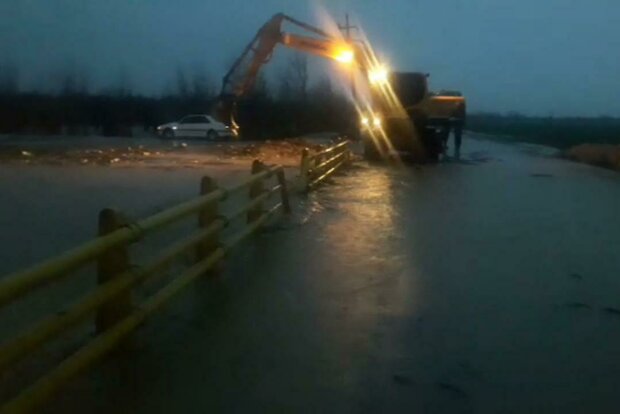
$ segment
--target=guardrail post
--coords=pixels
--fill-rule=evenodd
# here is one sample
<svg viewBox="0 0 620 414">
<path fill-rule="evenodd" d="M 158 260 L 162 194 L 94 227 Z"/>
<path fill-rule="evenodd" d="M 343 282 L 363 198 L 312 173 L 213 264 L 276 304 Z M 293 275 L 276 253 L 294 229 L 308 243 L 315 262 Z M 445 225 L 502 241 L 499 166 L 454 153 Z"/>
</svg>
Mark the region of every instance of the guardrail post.
<svg viewBox="0 0 620 414">
<path fill-rule="evenodd" d="M 280 186 L 281 196 L 283 209 L 286 214 L 291 214 L 291 208 L 290 204 L 288 190 L 285 175 L 284 169 L 280 168 L 277 172 L 277 176 L 278 182 Z"/>
<path fill-rule="evenodd" d="M 249 195 L 250 201 L 264 193 L 264 185 L 263 180 L 259 180 L 252 184 L 249 189 Z M 256 206 L 247 213 L 247 222 L 251 223 L 255 221 L 260 218 L 263 213 L 263 202 Z M 252 175 L 258 174 L 266 169 L 265 165 L 259 160 L 254 160 L 252 164 L 251 171 Z"/>
<path fill-rule="evenodd" d="M 196 250 L 197 256 L 197 263 L 205 259 L 214 251 L 219 247 L 219 241 L 220 231 L 214 233 L 198 245 Z M 219 218 L 219 210 L 218 203 L 217 201 L 205 207 L 199 212 L 198 219 L 198 224 L 200 228 L 204 229 L 208 227 Z M 205 175 L 201 180 L 200 189 L 200 195 L 206 195 L 217 190 L 218 186 L 215 180 Z M 218 266 L 214 266 L 208 273 L 213 276 L 219 272 Z"/>
<path fill-rule="evenodd" d="M 309 151 L 307 147 L 302 150 L 302 154 L 300 166 L 300 177 L 304 190 L 307 189 L 309 182 L 309 177 L 308 177 L 310 162 L 309 155 Z"/>
<path fill-rule="evenodd" d="M 343 148 L 344 156 L 344 165 L 348 165 L 347 166 L 351 163 L 351 153 L 348 142 Z"/>
<path fill-rule="evenodd" d="M 97 281 L 99 285 L 112 281 L 128 271 L 130 267 L 130 261 L 129 256 L 128 247 L 126 244 L 110 249 L 98 257 L 97 262 Z M 132 308 L 131 292 L 129 290 L 120 294 L 103 305 L 98 309 L 95 322 L 96 326 L 96 332 L 99 334 L 112 327 L 130 313 Z M 99 215 L 98 232 L 99 236 L 103 236 L 113 232 L 127 225 L 126 221 L 120 213 L 112 209 L 103 209 Z"/>
</svg>

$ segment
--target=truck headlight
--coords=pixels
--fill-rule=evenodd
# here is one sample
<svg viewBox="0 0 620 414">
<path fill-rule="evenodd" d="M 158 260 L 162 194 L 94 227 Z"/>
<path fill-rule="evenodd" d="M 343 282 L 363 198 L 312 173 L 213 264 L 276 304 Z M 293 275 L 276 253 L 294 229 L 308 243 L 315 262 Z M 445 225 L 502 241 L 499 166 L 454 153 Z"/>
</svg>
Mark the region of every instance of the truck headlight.
<svg viewBox="0 0 620 414">
<path fill-rule="evenodd" d="M 369 119 L 366 117 L 362 117 L 361 120 L 362 125 L 367 126 L 369 125 Z"/>
<path fill-rule="evenodd" d="M 373 124 L 375 128 L 380 128 L 382 123 L 381 119 L 377 117 L 376 116 L 373 120 Z"/>
</svg>

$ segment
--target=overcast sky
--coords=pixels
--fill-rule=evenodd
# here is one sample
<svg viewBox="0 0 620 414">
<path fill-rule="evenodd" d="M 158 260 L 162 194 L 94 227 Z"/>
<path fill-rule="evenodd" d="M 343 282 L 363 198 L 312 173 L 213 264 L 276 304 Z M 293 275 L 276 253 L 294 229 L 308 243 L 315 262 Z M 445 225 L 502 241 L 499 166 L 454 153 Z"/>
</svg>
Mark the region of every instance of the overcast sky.
<svg viewBox="0 0 620 414">
<path fill-rule="evenodd" d="M 348 10 L 362 26 L 369 39 L 395 69 L 431 72 L 431 84 L 437 89 L 460 89 L 467 95 L 472 110 L 510 112 L 547 115 L 620 115 L 620 0 L 225 0 L 0 0 L 0 64 L 10 63 L 19 67 L 21 89 L 40 88 L 50 90 L 63 68 L 74 67 L 89 74 L 91 88 L 96 90 L 114 84 L 124 77 L 139 93 L 158 94 L 173 82 L 176 67 L 202 67 L 218 83 L 226 68 L 263 23 L 276 12 L 284 12 L 307 22 L 321 25 L 320 12 L 323 8 L 340 21 Z"/>
</svg>

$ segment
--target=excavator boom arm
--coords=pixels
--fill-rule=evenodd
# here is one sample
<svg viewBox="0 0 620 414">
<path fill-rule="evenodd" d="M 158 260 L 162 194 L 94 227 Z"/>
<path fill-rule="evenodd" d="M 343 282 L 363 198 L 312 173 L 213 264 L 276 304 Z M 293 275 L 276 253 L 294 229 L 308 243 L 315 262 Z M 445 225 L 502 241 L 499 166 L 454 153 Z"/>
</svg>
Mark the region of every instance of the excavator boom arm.
<svg viewBox="0 0 620 414">
<path fill-rule="evenodd" d="M 223 80 L 218 103 L 216 107 L 216 117 L 225 122 L 229 121 L 234 132 L 238 134 L 239 127 L 235 121 L 236 101 L 253 89 L 262 66 L 269 62 L 275 49 L 278 44 L 301 51 L 336 60 L 345 63 L 354 63 L 355 57 L 354 47 L 341 39 L 335 37 L 320 29 L 280 13 L 275 15 L 261 27 L 250 43 L 246 47 L 241 55 L 235 61 Z M 282 32 L 282 26 L 286 22 L 313 35 L 307 36 Z"/>
<path fill-rule="evenodd" d="M 263 25 L 225 76 L 222 83 L 221 96 L 229 96 L 240 97 L 247 93 L 253 88 L 260 70 L 263 65 L 269 62 L 275 48 L 279 44 L 301 51 L 329 58 L 338 59 L 339 55 L 347 46 L 345 42 L 337 39 L 320 29 L 292 18 L 283 14 L 276 14 L 268 22 Z M 287 22 L 319 37 L 304 36 L 282 32 L 282 25 Z"/>
<path fill-rule="evenodd" d="M 266 23 L 262 26 L 254 37 L 234 63 L 223 79 L 220 96 L 241 96 L 250 89 L 254 83 L 259 70 L 262 65 L 268 62 L 275 47 L 280 42 L 280 29 L 284 16 L 279 14 L 274 16 Z"/>
</svg>

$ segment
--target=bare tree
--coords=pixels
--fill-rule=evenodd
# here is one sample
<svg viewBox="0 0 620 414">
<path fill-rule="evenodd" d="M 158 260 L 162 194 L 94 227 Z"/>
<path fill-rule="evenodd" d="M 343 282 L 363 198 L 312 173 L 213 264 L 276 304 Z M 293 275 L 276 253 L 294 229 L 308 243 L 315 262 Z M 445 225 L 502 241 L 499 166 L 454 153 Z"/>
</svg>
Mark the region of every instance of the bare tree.
<svg viewBox="0 0 620 414">
<path fill-rule="evenodd" d="M 182 67 L 178 66 L 177 69 L 176 74 L 177 94 L 184 98 L 189 96 L 189 87 L 186 75 Z"/>
<path fill-rule="evenodd" d="M 308 62 L 307 55 L 297 52 L 290 58 L 289 67 L 292 76 L 293 84 L 293 89 L 300 100 L 305 101 L 307 96 L 308 80 Z"/>
<path fill-rule="evenodd" d="M 84 69 L 83 69 L 77 73 L 77 90 L 79 94 L 83 95 L 87 95 L 90 91 L 90 79 L 88 75 Z"/>
<path fill-rule="evenodd" d="M 262 71 L 257 76 L 251 92 L 253 95 L 268 98 L 272 95 L 271 94 L 268 80 Z"/>
<path fill-rule="evenodd" d="M 64 96 L 80 95 L 84 95 L 88 93 L 89 85 L 89 79 L 84 68 L 83 67 L 79 67 L 72 63 L 71 63 L 58 70 L 57 74 L 59 93 Z"/>
<path fill-rule="evenodd" d="M 112 95 L 119 97 L 128 97 L 132 95 L 132 82 L 131 77 L 129 73 L 125 67 L 120 67 L 114 86 L 112 88 Z"/>
<path fill-rule="evenodd" d="M 17 67 L 12 63 L 5 63 L 0 65 L 0 93 L 5 95 L 10 94 L 12 95 L 17 93 L 19 89 L 19 73 Z"/>
<path fill-rule="evenodd" d="M 280 71 L 278 78 L 279 82 L 278 85 L 278 98 L 283 101 L 289 101 L 293 99 L 293 95 L 291 81 L 289 74 L 288 67 Z"/>
<path fill-rule="evenodd" d="M 209 99 L 215 95 L 215 88 L 211 79 L 208 75 L 205 69 L 202 65 L 194 65 L 192 70 L 191 79 L 191 87 L 192 95 L 197 98 L 202 98 Z"/>
<path fill-rule="evenodd" d="M 332 84 L 329 78 L 324 76 L 320 79 L 310 88 L 309 95 L 311 95 L 311 99 L 313 100 L 325 102 L 332 102 L 334 95 Z"/>
<path fill-rule="evenodd" d="M 280 74 L 279 95 L 280 99 L 287 100 L 298 100 L 303 102 L 307 99 L 308 85 L 308 65 L 307 56 L 299 52 L 295 52 L 290 58 L 286 67 Z"/>
<path fill-rule="evenodd" d="M 174 92 L 177 96 L 184 98 L 188 98 L 209 99 L 215 95 L 215 87 L 204 66 L 200 64 L 195 64 L 188 68 L 184 68 L 180 64 L 177 68 L 173 84 L 175 85 Z"/>
</svg>

